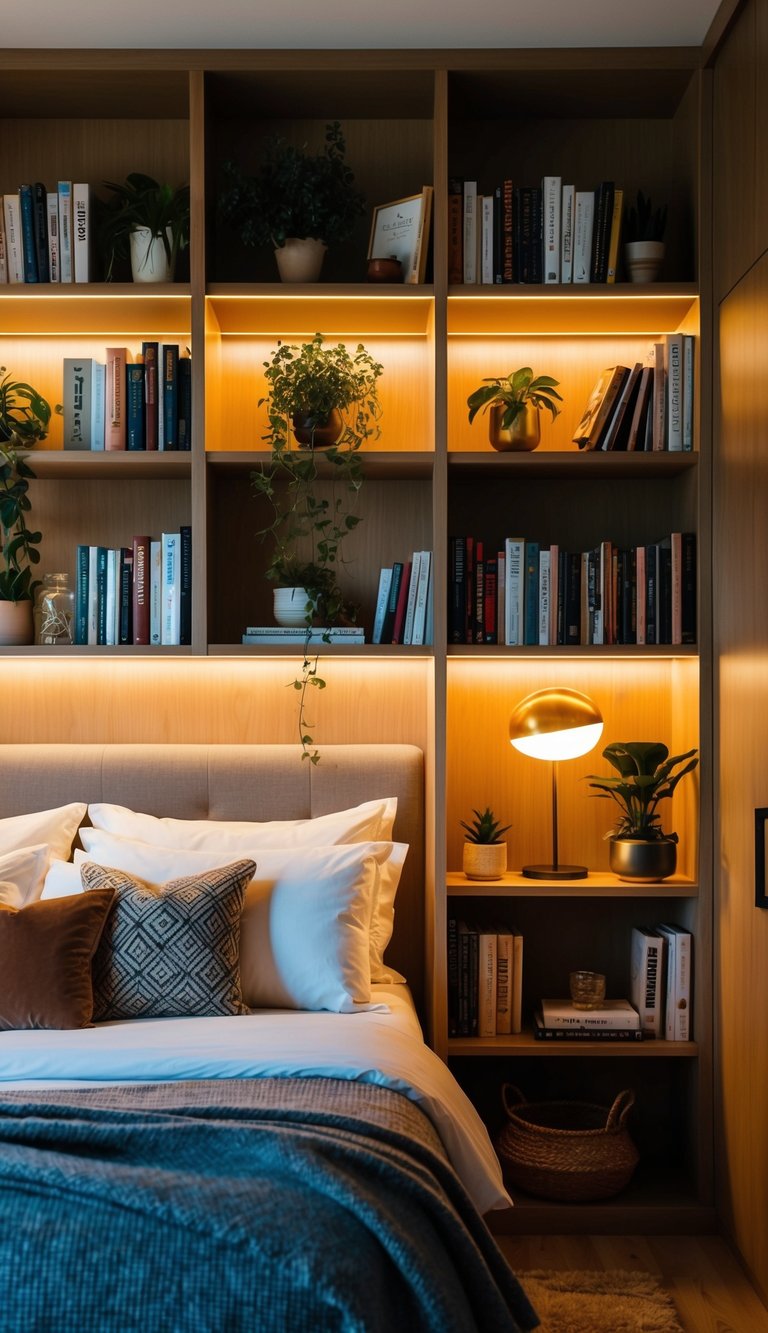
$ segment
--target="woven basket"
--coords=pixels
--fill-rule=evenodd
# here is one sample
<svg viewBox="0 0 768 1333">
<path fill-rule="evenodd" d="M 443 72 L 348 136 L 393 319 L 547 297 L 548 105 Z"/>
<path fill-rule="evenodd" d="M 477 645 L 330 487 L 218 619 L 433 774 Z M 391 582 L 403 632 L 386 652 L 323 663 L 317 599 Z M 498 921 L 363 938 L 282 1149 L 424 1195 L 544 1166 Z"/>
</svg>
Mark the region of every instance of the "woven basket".
<svg viewBox="0 0 768 1333">
<path fill-rule="evenodd" d="M 515 1085 L 507 1083 L 502 1086 L 502 1099 L 508 1119 L 497 1140 L 497 1148 L 507 1183 L 533 1195 L 549 1199 L 582 1202 L 610 1197 L 620 1191 L 630 1180 L 638 1161 L 638 1153 L 624 1124 L 636 1097 L 631 1089 L 620 1092 L 610 1108 L 594 1104 L 568 1101 L 528 1103 Z"/>
</svg>

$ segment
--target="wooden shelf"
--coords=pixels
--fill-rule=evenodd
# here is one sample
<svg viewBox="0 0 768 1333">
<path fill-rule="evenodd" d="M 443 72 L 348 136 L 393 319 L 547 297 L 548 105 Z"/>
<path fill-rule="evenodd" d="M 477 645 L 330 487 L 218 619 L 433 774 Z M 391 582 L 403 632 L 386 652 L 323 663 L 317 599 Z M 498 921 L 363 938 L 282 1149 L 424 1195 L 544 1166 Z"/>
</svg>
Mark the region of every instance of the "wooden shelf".
<svg viewBox="0 0 768 1333">
<path fill-rule="evenodd" d="M 207 286 L 207 305 L 215 316 L 221 336 L 279 336 L 284 339 L 312 337 L 321 323 L 325 335 L 360 340 L 378 335 L 426 338 L 431 326 L 434 298 L 433 287 L 398 284 L 337 283 L 331 284 L 291 284 L 289 289 L 277 283 L 212 283 Z"/>
<path fill-rule="evenodd" d="M 391 660 L 404 659 L 430 659 L 433 655 L 432 646 L 360 644 L 352 647 L 337 643 L 327 644 L 320 643 L 311 647 L 310 656 L 345 658 L 386 658 Z M 245 657 L 253 659 L 270 658 L 288 658 L 294 660 L 303 654 L 302 644 L 298 642 L 291 645 L 215 644 L 208 645 L 208 654 L 212 656 Z"/>
<path fill-rule="evenodd" d="M 609 1199 L 583 1203 L 573 1203 L 543 1200 L 526 1194 L 515 1187 L 510 1188 L 514 1208 L 488 1214 L 486 1220 L 492 1232 L 499 1234 L 643 1234 L 691 1234 L 711 1232 L 717 1230 L 714 1208 L 699 1200 L 689 1178 L 678 1168 L 647 1167 L 641 1162 L 628 1186 L 617 1195 Z"/>
<path fill-rule="evenodd" d="M 640 1041 L 539 1040 L 528 1030 L 520 1034 L 482 1038 L 448 1038 L 448 1056 L 485 1057 L 489 1056 L 580 1057 L 586 1056 L 601 1058 L 611 1057 L 656 1058 L 692 1058 L 698 1056 L 698 1044 L 693 1041 L 644 1040 Z"/>
<path fill-rule="evenodd" d="M 432 477 L 435 456 L 432 452 L 380 451 L 362 449 L 360 456 L 363 463 L 364 476 L 368 479 L 386 479 L 395 480 L 428 479 Z M 247 450 L 209 450 L 205 456 L 210 467 L 223 470 L 246 473 L 255 467 L 269 462 L 270 456 L 268 452 Z M 317 455 L 319 477 L 333 477 L 333 471 L 330 466 L 324 466 L 322 456 Z"/>
<path fill-rule="evenodd" d="M 667 478 L 687 472 L 698 467 L 699 455 L 695 452 L 629 452 L 575 451 L 571 452 L 547 450 L 522 453 L 494 453 L 485 451 L 456 451 L 448 453 L 449 475 L 477 478 L 512 477 L 596 480 L 642 478 Z"/>
<path fill-rule="evenodd" d="M 189 284 L 89 284 L 51 284 L 0 287 L 0 321 L 4 337 L 28 338 L 75 337 L 145 337 L 149 334 L 166 336 L 170 340 L 189 339 L 191 324 L 191 297 Z"/>
<path fill-rule="evenodd" d="M 606 661 L 610 659 L 661 660 L 697 657 L 697 649 L 695 645 L 533 645 L 518 646 L 493 644 L 487 645 L 468 645 L 450 644 L 446 649 L 448 657 L 470 659 L 475 662 L 487 659 L 509 658 L 513 657 L 523 659 L 539 658 L 558 659 L 563 658 Z"/>
<path fill-rule="evenodd" d="M 586 878 L 572 881 L 549 881 L 532 879 L 515 872 L 507 872 L 500 880 L 478 881 L 467 879 L 462 872 L 454 871 L 446 875 L 447 895 L 466 897 L 593 898 L 646 899 L 678 897 L 697 897 L 700 889 L 696 882 L 678 873 L 661 882 L 649 884 L 636 884 L 623 881 L 610 872 L 590 872 Z"/>
<path fill-rule="evenodd" d="M 172 479 L 183 480 L 191 476 L 191 453 L 186 451 L 108 451 L 70 450 L 35 450 L 29 452 L 29 462 L 38 479 L 55 480 L 105 480 Z"/>
<path fill-rule="evenodd" d="M 112 658 L 139 657 L 156 659 L 187 658 L 194 656 L 191 645 L 127 645 L 109 646 L 108 645 L 36 645 L 2 646 L 2 656 L 24 657 L 37 659 L 48 658 L 66 661 L 81 661 L 85 658 Z"/>
<path fill-rule="evenodd" d="M 516 284 L 472 286 L 451 286 L 448 290 L 448 337 L 479 336 L 483 337 L 554 336 L 660 335 L 677 330 L 698 304 L 698 289 L 694 283 L 675 284 L 657 283 L 642 286 L 624 283 L 609 286 L 601 284 L 528 286 Z"/>
</svg>

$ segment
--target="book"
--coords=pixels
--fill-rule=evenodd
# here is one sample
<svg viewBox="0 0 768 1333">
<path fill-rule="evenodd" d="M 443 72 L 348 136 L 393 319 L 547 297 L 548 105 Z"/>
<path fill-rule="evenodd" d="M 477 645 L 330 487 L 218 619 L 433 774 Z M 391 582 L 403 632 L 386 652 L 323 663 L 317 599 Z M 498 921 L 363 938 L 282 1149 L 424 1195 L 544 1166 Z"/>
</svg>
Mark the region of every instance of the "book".
<svg viewBox="0 0 768 1333">
<path fill-rule="evenodd" d="M 412 561 L 404 561 L 392 628 L 391 643 L 396 644 L 401 643 L 407 605 L 412 568 Z"/>
<path fill-rule="evenodd" d="M 419 578 L 419 570 L 421 562 L 421 551 L 414 551 L 411 560 L 411 572 L 408 589 L 408 593 L 402 637 L 402 643 L 411 644 L 413 640 L 413 624 L 416 600 L 416 594 Z"/>
<path fill-rule="evenodd" d="M 129 548 L 120 548 L 119 557 L 119 603 L 118 622 L 119 626 L 118 639 L 118 644 L 131 644 L 133 640 L 133 550 Z"/>
<path fill-rule="evenodd" d="M 107 347 L 105 351 L 106 363 L 105 402 L 105 450 L 110 451 L 122 450 L 126 448 L 126 368 L 128 361 L 128 352 L 126 348 Z"/>
<path fill-rule="evenodd" d="M 148 645 L 150 641 L 150 547 L 151 537 L 147 535 L 133 536 L 132 548 L 133 552 L 132 581 L 132 611 L 133 643 L 139 645 Z"/>
<path fill-rule="evenodd" d="M 478 1015 L 477 1036 L 488 1037 L 496 1035 L 497 1026 L 497 935 L 495 929 L 480 929 L 478 933 Z"/>
<path fill-rule="evenodd" d="M 594 193 L 590 191 L 575 191 L 573 258 L 573 283 L 586 284 L 590 282 L 592 245 L 594 216 Z"/>
<path fill-rule="evenodd" d="M 549 548 L 541 548 L 539 556 L 538 626 L 538 645 L 547 647 L 549 643 L 550 621 L 550 575 L 551 571 L 550 552 Z"/>
<path fill-rule="evenodd" d="M 137 451 L 145 449 L 145 388 L 144 384 L 145 368 L 141 362 L 127 364 L 126 369 L 126 450 Z"/>
<path fill-rule="evenodd" d="M 623 213 L 623 189 L 615 188 L 614 192 L 612 216 L 610 222 L 606 282 L 613 285 L 616 281 L 620 248 L 620 241 Z"/>
<path fill-rule="evenodd" d="M 523 644 L 529 646 L 539 645 L 539 614 L 538 610 L 539 594 L 539 580 L 540 546 L 537 541 L 525 541 L 525 548 L 523 574 L 524 580 L 524 609 Z"/>
<path fill-rule="evenodd" d="M 88 283 L 90 279 L 90 251 L 91 247 L 90 200 L 89 185 L 85 183 L 72 183 L 72 258 L 73 280 L 77 283 Z"/>
<path fill-rule="evenodd" d="M 34 197 L 32 184 L 24 184 L 19 187 L 19 210 L 20 214 L 24 283 L 35 284 L 39 281 L 38 276 Z"/>
<path fill-rule="evenodd" d="M 696 533 L 684 532 L 681 536 L 681 644 L 695 644 L 697 640 L 697 546 Z"/>
<path fill-rule="evenodd" d="M 100 550 L 105 549 L 91 544 L 88 549 L 89 560 L 88 577 L 87 626 L 87 644 L 96 645 L 99 641 L 99 602 L 101 590 L 99 586 L 99 570 Z"/>
<path fill-rule="evenodd" d="M 483 285 L 491 285 L 494 281 L 494 232 L 493 228 L 494 202 L 493 196 L 485 194 L 482 198 L 482 205 L 478 213 L 480 228 L 480 257 L 479 280 Z"/>
<path fill-rule="evenodd" d="M 108 641 L 107 621 L 108 609 L 108 549 L 102 546 L 96 546 L 96 581 L 97 595 L 96 600 L 97 634 L 96 641 L 98 645 L 106 645 Z"/>
<path fill-rule="evenodd" d="M 450 536 L 449 541 L 449 593 L 448 616 L 448 643 L 464 643 L 465 611 L 466 542 L 464 536 Z"/>
<path fill-rule="evenodd" d="M 178 450 L 178 369 L 179 349 L 177 344 L 162 344 L 160 358 L 161 376 L 160 391 L 162 398 L 162 424 L 159 436 L 159 449 L 167 451 Z"/>
<path fill-rule="evenodd" d="M 477 185 L 476 181 L 464 180 L 463 185 L 463 283 L 468 284 L 473 284 L 477 282 Z"/>
<path fill-rule="evenodd" d="M 458 935 L 458 922 L 456 917 L 450 913 L 447 922 L 447 994 L 448 1016 L 448 1037 L 454 1037 L 458 1036 L 458 1000 L 459 978 Z"/>
<path fill-rule="evenodd" d="M 666 334 L 664 342 L 665 397 L 665 447 L 672 452 L 680 452 L 683 448 L 683 338 L 681 334 Z"/>
<path fill-rule="evenodd" d="M 602 181 L 595 191 L 594 218 L 590 274 L 592 283 L 603 284 L 607 281 L 609 235 L 612 217 L 615 188 L 613 181 Z"/>
<path fill-rule="evenodd" d="M 110 547 L 106 553 L 106 586 L 105 609 L 105 644 L 110 647 L 119 644 L 119 550 Z"/>
<path fill-rule="evenodd" d="M 497 928 L 497 965 L 496 1006 L 496 1033 L 500 1035 L 511 1034 L 514 967 L 514 934 L 507 925 L 499 924 Z"/>
<path fill-rule="evenodd" d="M 149 450 L 158 450 L 158 405 L 159 401 L 158 374 L 159 344 L 155 341 L 143 341 L 141 354 L 144 367 L 144 402 L 145 448 Z"/>
<path fill-rule="evenodd" d="M 49 280 L 53 283 L 60 283 L 60 256 L 58 196 L 57 192 L 46 192 L 46 210 Z"/>
<path fill-rule="evenodd" d="M 641 370 L 638 382 L 634 404 L 631 410 L 631 418 L 626 443 L 627 452 L 643 448 L 645 420 L 648 409 L 649 396 L 651 377 L 651 370 L 649 366 L 644 366 Z"/>
<path fill-rule="evenodd" d="M 163 645 L 178 645 L 180 641 L 180 573 L 179 550 L 179 532 L 162 533 L 162 562 L 161 641 Z"/>
<path fill-rule="evenodd" d="M 456 177 L 450 177 L 448 185 L 448 282 L 452 285 L 461 284 L 463 280 L 463 181 Z"/>
<path fill-rule="evenodd" d="M 72 217 L 72 183 L 60 180 L 57 184 L 58 208 L 59 265 L 60 283 L 72 283 L 73 279 Z"/>
<path fill-rule="evenodd" d="M 458 1036 L 477 1036 L 478 960 L 478 930 L 472 923 L 460 920 L 458 924 L 459 957 L 458 996 Z"/>
<path fill-rule="evenodd" d="M 545 998 L 541 1003 L 541 1010 L 546 1026 L 559 1028 L 578 1027 L 593 1029 L 635 1029 L 640 1027 L 640 1014 L 627 999 L 607 999 L 598 1010 L 578 1010 L 570 1000 Z"/>
<path fill-rule="evenodd" d="M 0 208 L 0 285 L 6 285 L 8 282 L 8 270 L 5 231 L 4 212 L 4 208 Z"/>
<path fill-rule="evenodd" d="M 192 639 L 192 530 L 190 525 L 181 525 L 179 533 L 180 591 L 179 641 L 181 645 L 191 645 Z"/>
<path fill-rule="evenodd" d="M 512 1034 L 519 1034 L 522 1030 L 523 959 L 523 935 L 515 928 L 512 932 L 512 949 L 513 957 L 510 986 L 511 994 L 511 1004 L 510 1029 Z"/>
<path fill-rule="evenodd" d="M 642 1028 L 600 1028 L 579 1026 L 567 1027 L 559 1027 L 546 1024 L 542 1012 L 537 1009 L 534 1013 L 533 1034 L 536 1039 L 543 1040 L 586 1041 L 636 1041 L 643 1040 L 644 1034 Z"/>
<path fill-rule="evenodd" d="M 561 275 L 560 279 L 563 284 L 573 282 L 574 221 L 575 195 L 575 188 L 573 184 L 566 184 L 562 186 L 561 210 Z"/>
<path fill-rule="evenodd" d="M 633 927 L 631 934 L 630 967 L 630 997 L 640 1016 L 640 1027 L 648 1036 L 659 1037 L 662 1033 L 666 979 L 664 970 L 666 943 L 664 937 L 649 929 L 642 927 Z"/>
<path fill-rule="evenodd" d="M 626 366 L 616 365 L 602 371 L 593 389 L 582 416 L 573 435 L 573 440 L 581 449 L 592 450 L 599 447 L 624 382 L 630 371 Z"/>
<path fill-rule="evenodd" d="M 627 442 L 629 430 L 629 413 L 635 397 L 640 376 L 643 368 L 642 363 L 637 362 L 625 378 L 608 423 L 603 433 L 600 448 L 605 451 L 625 447 Z"/>
<path fill-rule="evenodd" d="M 313 627 L 309 629 L 270 626 L 268 627 L 248 627 L 242 636 L 242 643 L 268 645 L 295 645 L 300 648 L 306 640 L 309 644 L 336 643 L 350 646 L 365 643 L 365 631 L 363 627 Z"/>
<path fill-rule="evenodd" d="M 667 940 L 667 976 L 665 1033 L 666 1039 L 686 1041 L 691 1039 L 692 964 L 692 937 L 689 931 L 675 923 L 660 923 L 654 929 Z"/>
<path fill-rule="evenodd" d="M 505 645 L 518 646 L 523 645 L 524 621 L 524 577 L 525 543 L 523 539 L 507 538 L 505 544 L 506 595 L 505 602 Z"/>
<path fill-rule="evenodd" d="M 88 610 L 90 555 L 89 546 L 85 544 L 79 544 L 76 549 L 75 584 L 74 639 L 75 645 L 88 645 Z"/>
<path fill-rule="evenodd" d="M 151 539 L 149 549 L 149 642 L 153 645 L 160 645 L 162 641 L 162 584 L 163 580 L 162 567 L 162 542 L 158 539 Z"/>
<path fill-rule="evenodd" d="M 692 335 L 683 335 L 683 396 L 682 419 L 682 450 L 688 452 L 693 450 L 694 402 L 695 339 Z"/>
<path fill-rule="evenodd" d="M 380 642 L 384 644 L 391 643 L 404 567 L 402 562 L 393 562 L 386 609 L 382 625 Z"/>
<path fill-rule="evenodd" d="M 372 635 L 372 642 L 377 645 L 382 642 L 381 636 L 387 609 L 392 575 L 392 567 L 382 567 L 380 571 Z"/>
<path fill-rule="evenodd" d="M 25 280 L 24 271 L 24 260 L 19 196 L 15 193 L 3 194 L 5 246 L 8 280 L 9 285 L 16 285 L 23 284 Z"/>
<path fill-rule="evenodd" d="M 177 367 L 178 381 L 178 449 L 184 451 L 189 451 L 191 447 L 192 413 L 192 364 L 190 356 L 180 356 Z"/>
<path fill-rule="evenodd" d="M 79 449 L 104 450 L 104 439 L 105 368 L 103 364 L 93 359 L 65 358 L 63 364 L 63 443 L 65 449 Z"/>
<path fill-rule="evenodd" d="M 543 238 L 543 276 L 545 284 L 558 284 L 561 280 L 561 228 L 562 180 L 561 176 L 545 176 L 542 180 Z"/>
<path fill-rule="evenodd" d="M 38 280 L 41 284 L 51 282 L 50 271 L 48 242 L 47 195 L 45 185 L 41 182 L 36 182 L 33 187 L 34 209 L 34 239 L 37 263 Z"/>
<path fill-rule="evenodd" d="M 515 279 L 514 228 L 514 189 L 513 180 L 505 179 L 502 184 L 501 191 L 502 237 L 502 283 L 512 283 Z"/>
<path fill-rule="evenodd" d="M 429 603 L 432 584 L 432 553 L 428 550 L 420 551 L 419 574 L 414 609 L 414 616 L 412 636 L 411 642 L 415 645 L 431 644 L 431 632 L 429 626 Z"/>
<path fill-rule="evenodd" d="M 665 345 L 661 341 L 651 345 L 648 358 L 652 371 L 652 386 L 649 419 L 652 451 L 662 451 L 665 445 L 666 394 Z"/>
</svg>

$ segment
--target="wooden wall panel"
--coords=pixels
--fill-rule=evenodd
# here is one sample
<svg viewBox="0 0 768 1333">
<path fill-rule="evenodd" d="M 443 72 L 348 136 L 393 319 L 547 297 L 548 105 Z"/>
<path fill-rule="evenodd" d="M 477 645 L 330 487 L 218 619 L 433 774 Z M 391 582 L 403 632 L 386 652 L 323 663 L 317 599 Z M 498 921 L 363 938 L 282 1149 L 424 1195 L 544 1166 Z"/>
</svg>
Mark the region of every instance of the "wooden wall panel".
<svg viewBox="0 0 768 1333">
<path fill-rule="evenodd" d="M 722 300 L 757 257 L 756 188 L 756 6 L 754 0 L 742 10 L 716 63 L 714 85 L 714 164 L 715 296 Z"/>
</svg>

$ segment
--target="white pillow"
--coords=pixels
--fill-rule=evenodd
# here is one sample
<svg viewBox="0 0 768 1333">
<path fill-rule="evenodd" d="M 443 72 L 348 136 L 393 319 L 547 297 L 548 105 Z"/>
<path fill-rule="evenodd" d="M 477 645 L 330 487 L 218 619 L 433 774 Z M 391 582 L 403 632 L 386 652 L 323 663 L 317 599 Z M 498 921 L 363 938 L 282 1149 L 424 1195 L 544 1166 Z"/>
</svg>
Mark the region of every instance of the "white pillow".
<svg viewBox="0 0 768 1333">
<path fill-rule="evenodd" d="M 18 908 L 23 907 L 39 898 L 42 891 L 51 853 L 47 844 L 40 844 L 35 846 L 23 847 L 0 855 L 0 903 Z"/>
<path fill-rule="evenodd" d="M 47 844 L 49 848 L 50 857 L 65 860 L 69 858 L 73 841 L 87 808 L 85 803 L 72 803 L 58 808 L 0 819 L 0 854 L 18 849 Z"/>
<path fill-rule="evenodd" d="M 340 843 L 390 840 L 397 808 L 397 798 L 381 798 L 350 809 L 306 819 L 261 822 L 239 821 L 187 820 L 153 816 L 116 805 L 97 803 L 87 807 L 93 828 L 156 846 L 197 850 L 213 848 L 235 858 L 261 848 L 326 847 Z"/>
<path fill-rule="evenodd" d="M 369 931 L 378 862 L 388 855 L 391 843 L 362 843 L 315 849 L 261 849 L 255 875 L 246 889 L 240 940 L 240 968 L 243 999 L 250 1008 L 285 1008 L 353 1012 L 370 1007 Z M 74 873 L 88 860 L 138 876 L 147 882 L 156 883 L 217 868 L 223 863 L 215 853 L 152 847 L 102 834 L 91 837 L 91 851 L 75 851 Z"/>
<path fill-rule="evenodd" d="M 163 882 L 169 878 L 218 868 L 231 853 L 231 844 L 223 837 L 213 838 L 210 847 L 204 850 L 161 847 L 122 837 L 93 828 L 83 827 L 80 835 L 87 857 L 77 848 L 74 858 L 76 868 L 87 858 L 154 882 Z M 392 935 L 394 923 L 394 901 L 409 845 L 387 842 L 370 842 L 375 849 L 376 871 L 370 927 L 370 955 L 371 981 L 377 983 L 399 983 L 406 980 L 401 974 L 385 965 L 383 955 Z M 296 848 L 264 848 L 254 844 L 253 835 L 238 835 L 239 855 L 253 858 L 261 869 L 265 851 L 280 851 L 281 859 L 270 864 L 290 866 Z M 64 871 L 56 870 L 51 896 L 59 896 L 58 885 L 63 883 L 63 892 L 75 891 L 73 878 L 67 879 Z"/>
<path fill-rule="evenodd" d="M 40 899 L 45 900 L 75 895 L 84 892 L 80 876 L 79 866 L 69 861 L 53 860 L 47 872 Z M 78 849 L 75 854 L 82 856 Z"/>
</svg>

